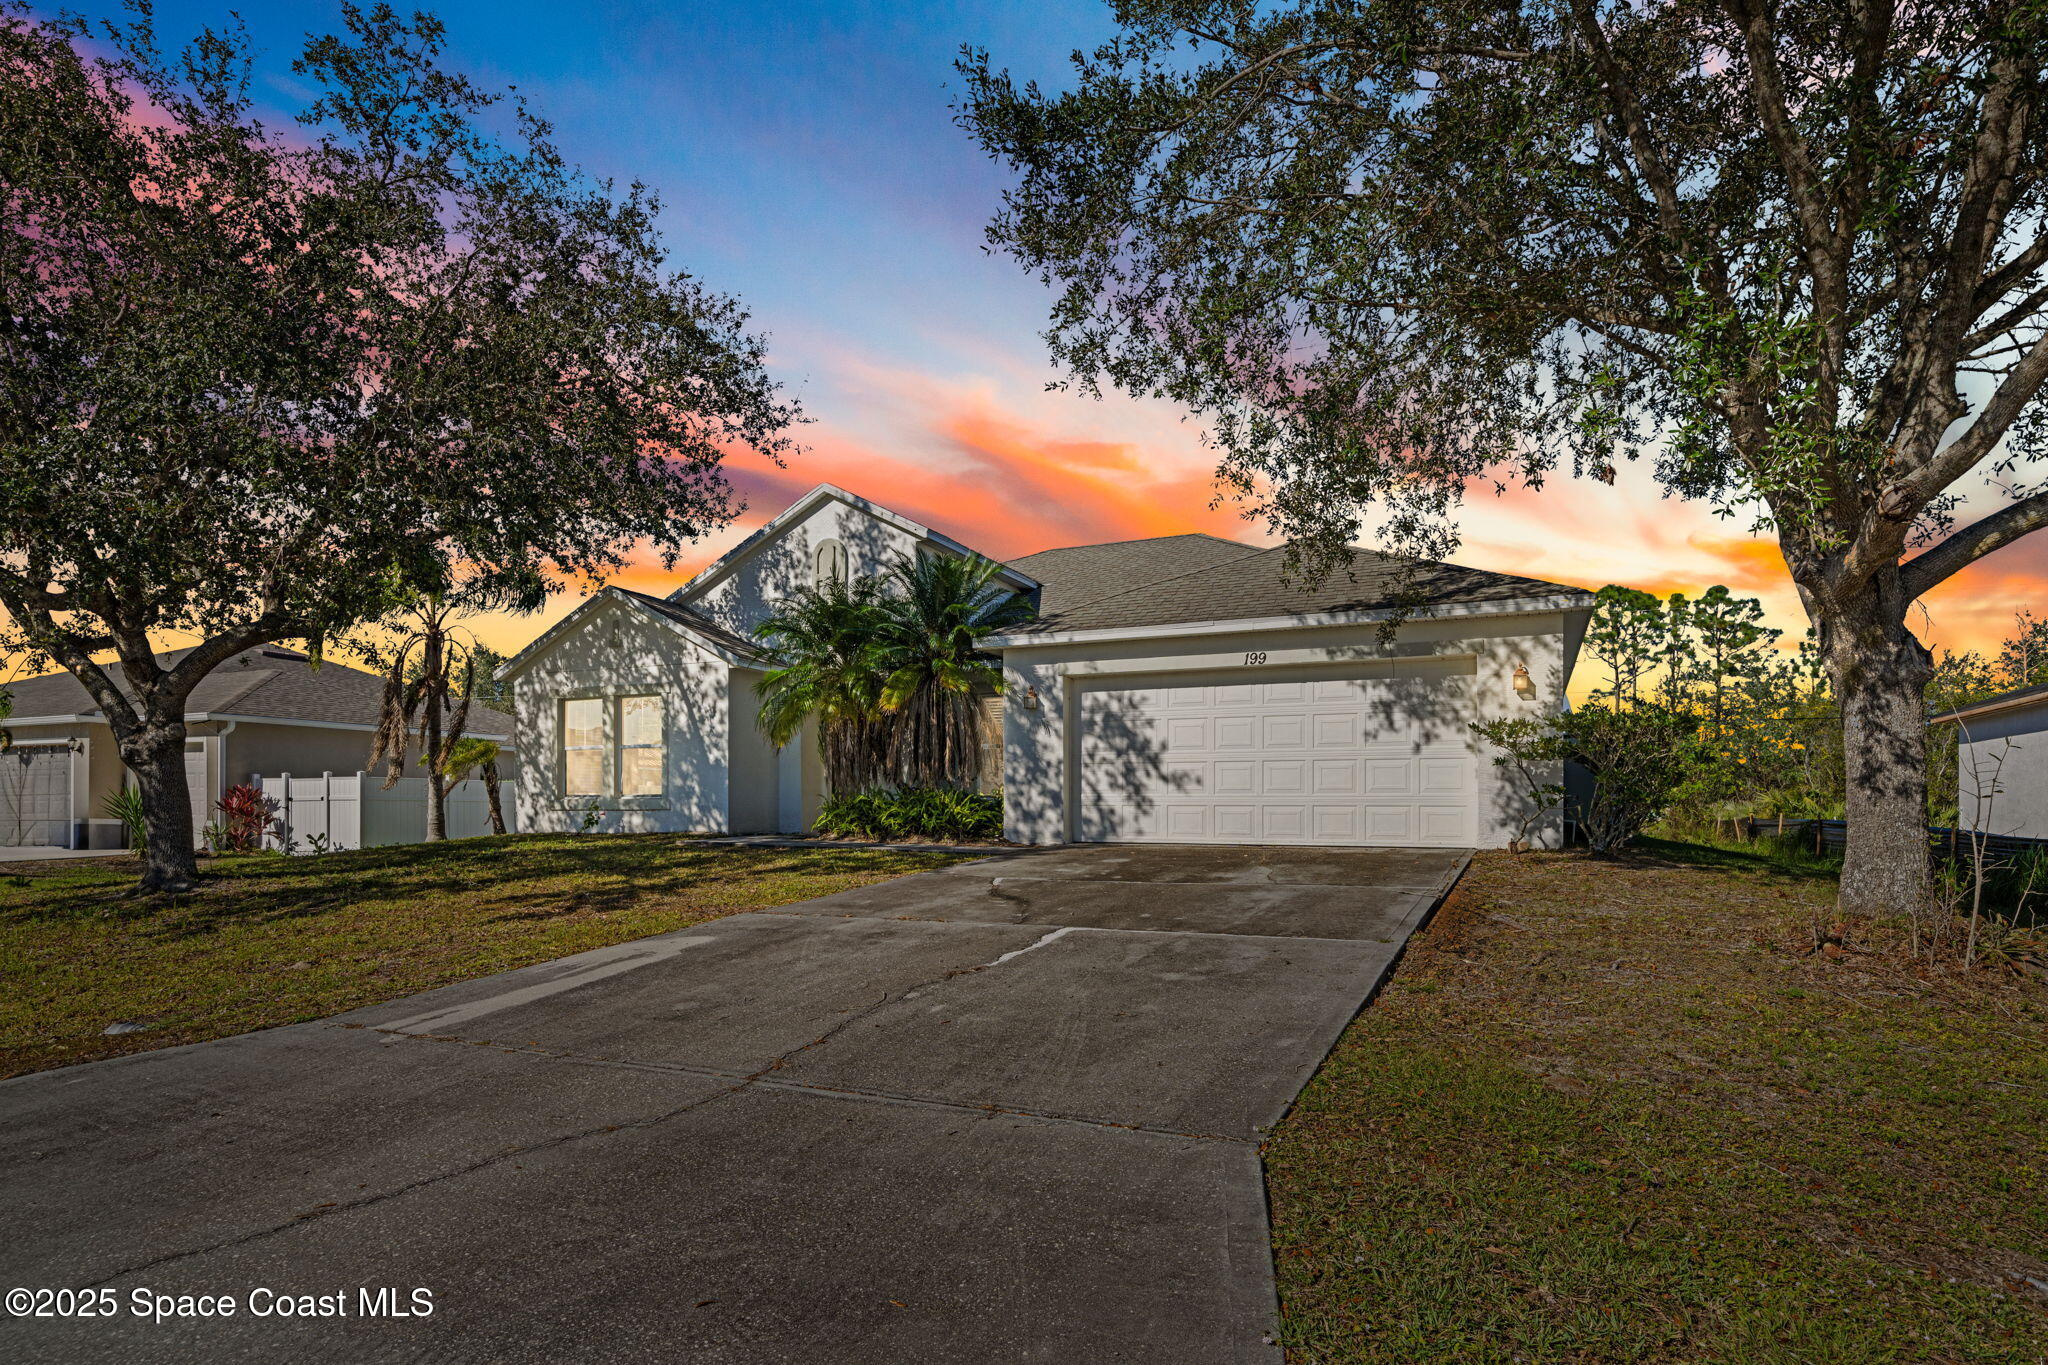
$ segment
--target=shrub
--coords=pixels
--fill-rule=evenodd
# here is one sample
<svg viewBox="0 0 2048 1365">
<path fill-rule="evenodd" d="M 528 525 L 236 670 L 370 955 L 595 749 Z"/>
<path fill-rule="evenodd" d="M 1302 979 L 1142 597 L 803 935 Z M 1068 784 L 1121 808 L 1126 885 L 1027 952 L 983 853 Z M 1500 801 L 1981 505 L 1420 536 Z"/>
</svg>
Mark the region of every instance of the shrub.
<svg viewBox="0 0 2048 1365">
<path fill-rule="evenodd" d="M 147 826 L 143 799 L 139 790 L 132 787 L 123 787 L 107 795 L 101 804 L 107 817 L 119 820 L 126 830 L 129 848 L 139 854 L 145 852 L 147 847 Z"/>
<path fill-rule="evenodd" d="M 1475 724 L 1475 731 L 1501 751 L 1494 760 L 1521 789 L 1526 813 L 1521 836 L 1566 793 L 1561 785 L 1547 780 L 1553 764 L 1568 760 L 1581 766 L 1591 776 L 1591 797 L 1573 805 L 1572 815 L 1595 856 L 1608 856 L 1627 845 L 1669 807 L 1682 784 L 1699 771 L 1698 720 L 1689 713 L 1650 702 L 1638 702 L 1625 708 L 1595 702 L 1563 715 Z"/>
<path fill-rule="evenodd" d="M 248 784 L 239 784 L 228 789 L 215 807 L 222 819 L 206 826 L 206 836 L 215 853 L 253 853 L 261 850 L 264 836 L 275 820 L 279 802 L 266 796 L 257 788 Z"/>
<path fill-rule="evenodd" d="M 914 787 L 897 790 L 871 789 L 834 796 L 826 802 L 814 830 L 828 837 L 884 841 L 909 838 L 934 840 L 995 839 L 1002 835 L 1002 804 L 1000 796 L 938 787 Z"/>
<path fill-rule="evenodd" d="M 1606 857 L 1626 846 L 1665 810 L 1680 787 L 1698 771 L 1697 718 L 1683 711 L 1643 702 L 1623 710 L 1594 702 L 1554 720 L 1567 755 L 1591 775 L 1593 792 L 1576 817 L 1593 854 Z"/>
</svg>

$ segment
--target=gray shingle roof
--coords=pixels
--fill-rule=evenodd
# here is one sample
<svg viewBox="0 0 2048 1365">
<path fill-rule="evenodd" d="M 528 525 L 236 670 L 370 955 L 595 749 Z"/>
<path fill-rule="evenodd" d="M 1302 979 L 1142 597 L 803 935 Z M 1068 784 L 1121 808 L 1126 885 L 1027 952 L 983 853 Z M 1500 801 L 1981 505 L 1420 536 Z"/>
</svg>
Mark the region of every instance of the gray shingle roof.
<svg viewBox="0 0 2048 1365">
<path fill-rule="evenodd" d="M 1053 549 L 1009 561 L 1010 566 L 1042 583 L 1038 606 L 1041 616 L 1067 612 L 1080 605 L 1183 574 L 1208 569 L 1261 552 L 1258 548 L 1204 534 L 1187 534 Z"/>
<path fill-rule="evenodd" d="M 764 652 L 759 642 L 748 639 L 721 625 L 704 613 L 672 600 L 655 597 L 628 589 L 618 588 L 622 592 L 642 606 L 687 627 L 733 653 L 750 658 L 762 657 Z"/>
<path fill-rule="evenodd" d="M 199 681 L 187 701 L 187 714 L 225 714 L 270 720 L 374 726 L 381 706 L 383 678 L 328 660 L 315 669 L 305 654 L 275 646 L 259 646 L 232 657 Z M 99 707 L 69 672 L 28 678 L 5 686 L 13 695 L 13 716 L 20 718 L 42 715 L 99 715 Z M 469 714 L 468 729 L 473 735 L 512 735 L 513 717 L 487 707 L 473 706 Z M 185 651 L 171 651 L 157 657 L 166 666 Z M 116 664 L 110 669 L 118 686 L 122 670 Z"/>
<path fill-rule="evenodd" d="M 1286 547 L 1258 548 L 1205 536 L 1175 536 L 1156 541 L 1134 541 L 1047 551 L 1016 562 L 1045 585 L 1039 618 L 1013 634 L 1026 635 L 1389 609 L 1401 605 L 1468 605 L 1566 593 L 1591 605 L 1591 594 L 1567 585 L 1432 561 L 1402 559 L 1354 547 L 1349 573 L 1341 566 L 1313 586 L 1286 576 Z"/>
</svg>

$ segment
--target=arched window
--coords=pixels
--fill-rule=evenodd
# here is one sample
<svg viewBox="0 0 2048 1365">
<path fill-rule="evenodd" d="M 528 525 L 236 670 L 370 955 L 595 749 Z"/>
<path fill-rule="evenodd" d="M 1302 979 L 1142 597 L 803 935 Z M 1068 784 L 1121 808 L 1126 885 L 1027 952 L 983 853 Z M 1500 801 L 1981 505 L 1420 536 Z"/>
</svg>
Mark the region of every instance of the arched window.
<svg viewBox="0 0 2048 1365">
<path fill-rule="evenodd" d="M 814 582 L 821 587 L 829 581 L 844 581 L 847 576 L 848 555 L 844 544 L 836 539 L 827 539 L 818 545 L 814 553 Z"/>
</svg>

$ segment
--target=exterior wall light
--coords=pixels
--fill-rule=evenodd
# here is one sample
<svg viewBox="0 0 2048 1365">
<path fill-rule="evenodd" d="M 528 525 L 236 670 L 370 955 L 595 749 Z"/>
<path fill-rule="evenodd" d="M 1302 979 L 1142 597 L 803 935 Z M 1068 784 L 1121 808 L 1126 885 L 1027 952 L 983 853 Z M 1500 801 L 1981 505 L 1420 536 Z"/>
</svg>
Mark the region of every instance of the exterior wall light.
<svg viewBox="0 0 2048 1365">
<path fill-rule="evenodd" d="M 1514 669 L 1512 682 L 1513 688 L 1519 697 L 1526 701 L 1536 699 L 1536 687 L 1525 664 L 1517 664 Z"/>
<path fill-rule="evenodd" d="M 1038 691 L 1035 686 L 1026 689 L 1021 699 L 1021 703 L 1026 710 L 1038 710 L 1040 705 Z"/>
</svg>

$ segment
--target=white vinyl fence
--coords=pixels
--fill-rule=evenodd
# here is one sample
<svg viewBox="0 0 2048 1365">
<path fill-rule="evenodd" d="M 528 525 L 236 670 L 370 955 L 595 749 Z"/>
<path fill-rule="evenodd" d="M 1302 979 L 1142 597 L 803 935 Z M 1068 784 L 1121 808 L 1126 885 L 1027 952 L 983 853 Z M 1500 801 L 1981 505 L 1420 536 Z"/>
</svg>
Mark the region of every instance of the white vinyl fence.
<svg viewBox="0 0 2048 1365">
<path fill-rule="evenodd" d="M 405 777 L 386 790 L 381 776 L 359 772 L 351 774 L 324 773 L 314 777 L 252 775 L 250 781 L 278 804 L 277 823 L 265 837 L 265 846 L 303 853 L 322 847 L 331 850 L 423 842 L 426 830 L 427 784 L 425 777 Z M 451 785 L 445 800 L 446 835 L 453 838 L 491 834 L 486 788 L 482 780 L 473 778 Z M 513 785 L 507 780 L 500 785 L 501 805 L 508 831 L 516 829 Z"/>
</svg>

